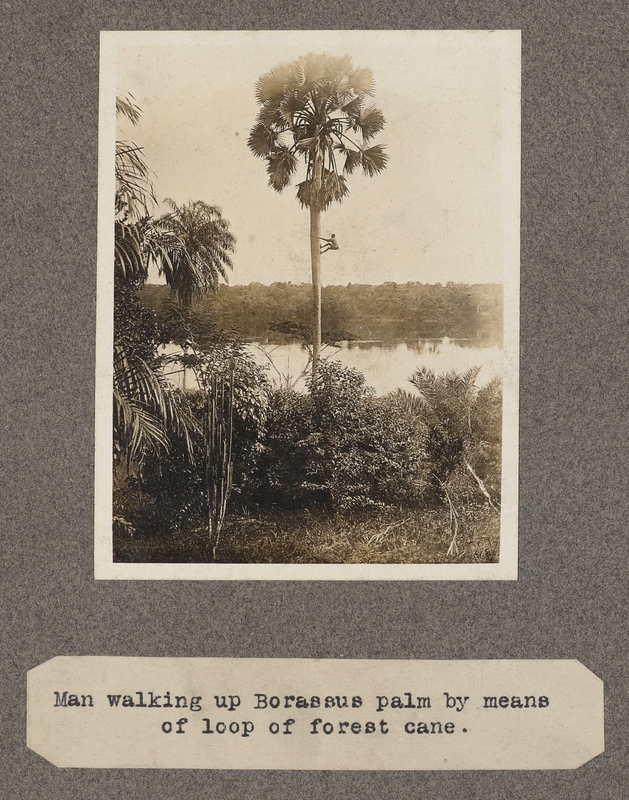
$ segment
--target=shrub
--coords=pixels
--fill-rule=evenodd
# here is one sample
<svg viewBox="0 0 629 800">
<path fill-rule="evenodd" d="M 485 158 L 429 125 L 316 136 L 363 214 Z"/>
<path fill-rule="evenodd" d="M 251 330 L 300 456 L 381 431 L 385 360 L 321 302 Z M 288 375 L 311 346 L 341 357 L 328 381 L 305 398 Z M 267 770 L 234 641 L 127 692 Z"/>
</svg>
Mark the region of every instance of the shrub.
<svg viewBox="0 0 629 800">
<path fill-rule="evenodd" d="M 262 505 L 277 505 L 287 508 L 299 508 L 325 499 L 323 488 L 318 486 L 313 471 L 313 459 L 318 459 L 318 440 L 313 429 L 312 405 L 309 397 L 290 389 L 281 389 L 271 394 L 268 408 L 266 433 L 256 501 Z"/>
<path fill-rule="evenodd" d="M 265 456 L 266 480 L 264 500 L 286 507 L 323 503 L 335 509 L 371 508 L 394 504 L 416 503 L 424 490 L 427 478 L 425 454 L 420 433 L 385 399 L 375 397 L 361 373 L 334 361 L 321 361 L 315 384 L 309 382 L 309 396 L 286 390 L 274 393 L 269 408 Z"/>
</svg>

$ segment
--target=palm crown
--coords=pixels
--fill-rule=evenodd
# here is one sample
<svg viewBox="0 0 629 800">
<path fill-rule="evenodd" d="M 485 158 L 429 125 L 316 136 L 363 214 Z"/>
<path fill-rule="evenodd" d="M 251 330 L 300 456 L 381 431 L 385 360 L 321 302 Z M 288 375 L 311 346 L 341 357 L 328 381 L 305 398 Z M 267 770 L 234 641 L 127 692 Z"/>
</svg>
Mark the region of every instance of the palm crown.
<svg viewBox="0 0 629 800">
<path fill-rule="evenodd" d="M 163 232 L 166 240 L 172 239 L 167 258 L 163 258 L 159 266 L 174 294 L 185 304 L 189 304 L 194 296 L 217 290 L 220 278 L 227 282 L 229 269 L 233 267 L 230 254 L 234 252 L 236 239 L 229 229 L 229 224 L 222 216 L 220 208 L 201 201 L 190 202 L 179 206 L 174 201 L 166 199 L 170 211 L 158 220 L 158 225 Z"/>
<path fill-rule="evenodd" d="M 371 143 L 375 136 L 383 129 L 385 121 L 381 111 L 366 101 L 374 93 L 374 80 L 370 69 L 354 69 L 350 57 L 337 58 L 322 54 L 308 54 L 291 63 L 281 65 L 261 77 L 256 84 L 256 99 L 261 107 L 247 144 L 255 155 L 266 160 L 269 184 L 280 193 L 289 183 L 296 171 L 300 158 L 306 163 L 306 178 L 297 185 L 297 198 L 303 206 L 322 212 L 334 201 L 341 201 L 349 192 L 345 176 L 360 168 L 370 177 L 384 170 L 388 158 L 382 145 Z"/>
</svg>

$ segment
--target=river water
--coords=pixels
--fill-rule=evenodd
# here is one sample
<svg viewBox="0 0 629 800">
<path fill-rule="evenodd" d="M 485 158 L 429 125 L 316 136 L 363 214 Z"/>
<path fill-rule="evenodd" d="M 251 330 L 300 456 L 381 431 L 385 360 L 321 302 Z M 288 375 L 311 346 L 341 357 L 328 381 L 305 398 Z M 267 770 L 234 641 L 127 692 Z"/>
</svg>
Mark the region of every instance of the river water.
<svg viewBox="0 0 629 800">
<path fill-rule="evenodd" d="M 474 367 L 481 368 L 476 384 L 481 387 L 494 377 L 502 375 L 503 350 L 498 347 L 483 347 L 471 340 L 451 340 L 447 338 L 440 339 L 388 342 L 346 342 L 339 348 L 326 348 L 322 354 L 358 370 L 365 375 L 367 385 L 373 387 L 379 395 L 401 388 L 411 389 L 409 379 L 416 370 L 424 366 L 438 375 L 453 370 L 459 373 Z M 306 387 L 303 375 L 307 365 L 307 355 L 297 343 L 276 345 L 256 342 L 247 345 L 249 351 L 257 363 L 266 368 L 267 375 L 273 387 L 290 386 L 303 391 Z M 193 375 L 187 370 L 185 385 L 190 388 L 195 385 Z M 178 385 L 182 386 L 182 374 L 170 375 L 171 380 Z M 170 344 L 164 352 L 171 353 L 179 349 Z"/>
</svg>

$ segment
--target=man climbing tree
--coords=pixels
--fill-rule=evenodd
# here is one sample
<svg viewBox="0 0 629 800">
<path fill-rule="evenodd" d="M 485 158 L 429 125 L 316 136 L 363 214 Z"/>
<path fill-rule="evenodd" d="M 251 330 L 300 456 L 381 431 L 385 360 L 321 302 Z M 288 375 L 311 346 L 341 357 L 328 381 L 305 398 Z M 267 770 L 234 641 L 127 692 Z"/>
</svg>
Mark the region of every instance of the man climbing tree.
<svg viewBox="0 0 629 800">
<path fill-rule="evenodd" d="M 302 206 L 310 210 L 310 234 L 313 293 L 313 383 L 316 383 L 321 345 L 321 303 L 320 246 L 321 214 L 334 201 L 341 201 L 349 192 L 345 177 L 359 167 L 370 177 L 384 170 L 388 158 L 382 145 L 370 143 L 383 128 L 385 121 L 380 110 L 366 101 L 374 94 L 374 80 L 370 69 L 354 69 L 350 56 L 340 58 L 322 54 L 308 54 L 291 63 L 281 65 L 262 76 L 256 84 L 256 98 L 260 108 L 247 144 L 255 155 L 266 160 L 269 183 L 279 193 L 289 184 L 301 157 L 306 168 L 305 179 L 297 185 L 297 197 Z M 322 252 L 339 247 L 330 245 Z"/>
<path fill-rule="evenodd" d="M 330 250 L 338 250 L 339 248 L 338 242 L 336 240 L 335 234 L 331 234 L 331 238 L 318 237 L 326 244 L 320 245 L 320 252 L 321 254 Z"/>
</svg>

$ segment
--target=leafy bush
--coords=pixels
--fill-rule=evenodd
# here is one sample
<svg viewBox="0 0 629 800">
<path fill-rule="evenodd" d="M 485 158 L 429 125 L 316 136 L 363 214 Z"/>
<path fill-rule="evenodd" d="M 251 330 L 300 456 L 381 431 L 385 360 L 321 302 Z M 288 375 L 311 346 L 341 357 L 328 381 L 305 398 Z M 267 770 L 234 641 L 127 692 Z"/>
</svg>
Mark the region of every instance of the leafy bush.
<svg viewBox="0 0 629 800">
<path fill-rule="evenodd" d="M 373 391 L 366 386 L 363 374 L 334 361 L 321 361 L 315 384 L 309 382 L 309 396 L 286 390 L 273 393 L 270 401 L 264 463 L 266 470 L 263 501 L 291 508 L 321 502 L 335 509 L 366 508 L 417 502 L 425 487 L 427 478 L 426 460 L 421 437 L 416 428 L 400 415 L 393 413 L 393 407 L 386 399 L 376 398 Z"/>
<path fill-rule="evenodd" d="M 258 490 L 254 499 L 261 505 L 278 505 L 288 508 L 298 508 L 324 498 L 324 493 L 313 483 L 312 460 L 318 456 L 313 430 L 312 410 L 310 398 L 291 389 L 280 389 L 271 394 L 268 408 L 266 436 L 260 471 Z"/>
</svg>

